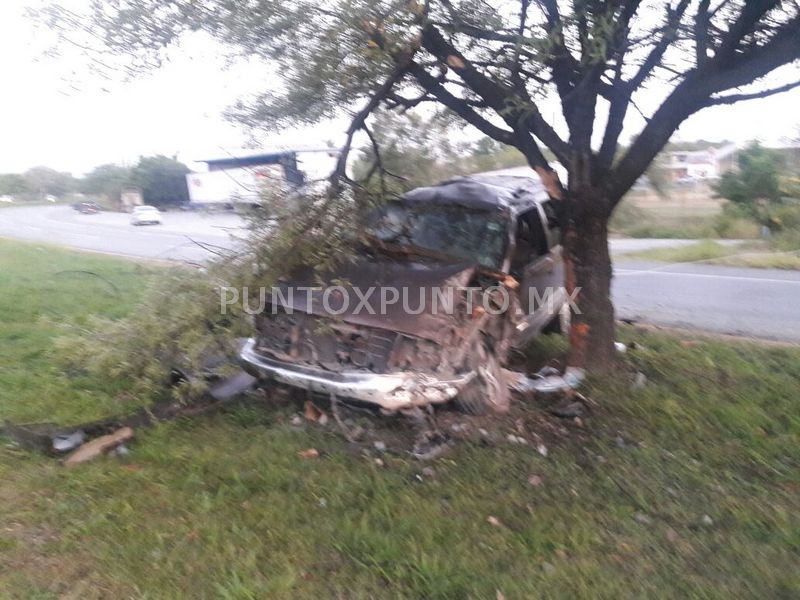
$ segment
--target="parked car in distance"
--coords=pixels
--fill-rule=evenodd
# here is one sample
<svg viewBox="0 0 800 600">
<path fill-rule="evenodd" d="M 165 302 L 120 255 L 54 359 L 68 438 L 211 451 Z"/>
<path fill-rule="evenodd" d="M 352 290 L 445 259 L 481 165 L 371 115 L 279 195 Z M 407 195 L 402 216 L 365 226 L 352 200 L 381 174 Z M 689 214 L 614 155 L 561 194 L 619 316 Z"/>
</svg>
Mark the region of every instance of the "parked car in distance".
<svg viewBox="0 0 800 600">
<path fill-rule="evenodd" d="M 243 367 L 257 378 L 394 411 L 453 401 L 464 411 L 476 414 L 508 408 L 509 394 L 503 371 L 511 350 L 523 346 L 533 337 L 545 331 L 561 331 L 570 312 L 564 285 L 560 226 L 555 209 L 539 180 L 527 177 L 488 175 L 456 178 L 434 186 L 415 189 L 377 209 L 367 222 L 364 242 L 355 245 L 353 255 L 328 272 L 319 274 L 312 268 L 301 268 L 283 277 L 265 310 L 256 316 L 256 335 L 244 344 L 240 356 Z M 396 302 L 376 310 L 361 310 L 352 303 L 346 309 L 326 307 L 325 299 L 350 289 L 358 294 L 373 289 L 372 298 L 380 298 L 390 286 L 409 296 L 409 302 Z M 453 310 L 442 310 L 431 297 L 440 294 L 454 298 Z M 345 282 L 327 288 L 319 282 Z"/>
<path fill-rule="evenodd" d="M 90 201 L 81 201 L 83 202 L 78 202 L 72 205 L 72 209 L 73 208 L 82 214 L 95 214 L 100 212 L 101 208 L 96 202 Z"/>
<path fill-rule="evenodd" d="M 138 206 L 133 209 L 130 220 L 131 224 L 136 226 L 150 224 L 162 224 L 162 218 L 161 213 L 157 207 L 146 205 Z"/>
</svg>

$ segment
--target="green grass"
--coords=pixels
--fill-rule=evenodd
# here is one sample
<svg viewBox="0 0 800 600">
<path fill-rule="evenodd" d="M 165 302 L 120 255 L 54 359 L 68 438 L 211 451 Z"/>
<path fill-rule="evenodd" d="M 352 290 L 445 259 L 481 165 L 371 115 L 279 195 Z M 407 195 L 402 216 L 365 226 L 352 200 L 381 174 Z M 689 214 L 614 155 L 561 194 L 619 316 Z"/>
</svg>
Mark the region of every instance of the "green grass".
<svg viewBox="0 0 800 600">
<path fill-rule="evenodd" d="M 695 244 L 672 248 L 658 248 L 624 255 L 624 260 L 650 260 L 674 263 L 693 262 L 704 262 L 708 264 L 757 268 L 766 268 L 795 270 L 800 269 L 800 253 L 773 252 L 768 245 L 761 243 L 751 243 L 733 246 L 724 246 L 711 240 L 704 240 Z"/>
<path fill-rule="evenodd" d="M 634 196 L 625 199 L 616 209 L 609 224 L 610 231 L 619 235 L 636 238 L 697 239 L 712 238 L 735 239 L 757 239 L 759 235 L 759 225 L 750 220 L 724 215 L 720 204 L 707 198 L 683 202 L 675 198 L 653 201 L 643 202 Z"/>
<path fill-rule="evenodd" d="M 720 208 L 713 206 L 678 206 L 669 201 L 638 204 L 635 199 L 626 199 L 616 209 L 609 224 L 610 230 L 614 233 L 630 237 L 643 238 L 693 239 L 717 236 L 714 227 Z"/>
<path fill-rule="evenodd" d="M 82 326 L 89 315 L 96 314 L 118 317 L 127 313 L 134 305 L 153 268 L 132 262 L 110 259 L 102 256 L 64 251 L 45 245 L 24 244 L 0 240 L 0 417 L 16 421 L 47 418 L 57 420 L 78 416 L 97 417 L 123 409 L 125 383 L 65 377 L 57 371 L 47 352 L 50 340 L 59 333 L 59 327 L 68 321 Z"/>
<path fill-rule="evenodd" d="M 501 438 L 521 426 L 529 439 L 539 433 L 551 451 L 546 459 L 529 446 L 463 441 L 433 465 L 436 475 L 420 474 L 425 466 L 401 453 L 385 455 L 383 467 L 376 464 L 374 451 L 353 450 L 331 426 L 290 426 L 294 406 L 273 402 L 241 406 L 218 415 L 166 424 L 139 434 L 127 461 L 108 457 L 69 471 L 50 459 L 2 445 L 0 458 L 0 597 L 14 598 L 470 598 L 564 598 L 795 598 L 800 594 L 800 448 L 800 349 L 706 340 L 686 344 L 676 337 L 624 328 L 620 339 L 639 343 L 613 377 L 590 379 L 585 392 L 598 403 L 582 426 L 552 419 L 535 403 L 517 403 L 511 416 L 493 423 L 464 419 L 472 431 L 479 426 L 497 429 Z M 130 309 L 149 273 L 132 263 L 0 241 L 0 410 L 5 417 L 74 422 L 124 406 L 125 383 L 68 378 L 55 369 L 47 352 L 54 330 L 40 319 L 80 319 L 91 312 L 120 316 Z M 560 354 L 564 344 L 551 338 L 531 349 L 530 362 Z M 373 420 L 374 436 L 391 440 L 399 424 Z M 117 285 L 118 296 L 98 277 L 57 274 L 65 270 L 92 270 Z M 649 384 L 635 392 L 629 385 L 636 370 L 646 374 Z M 301 459 L 297 452 L 312 447 L 321 450 L 319 459 Z M 533 473 L 543 478 L 538 488 L 526 482 Z"/>
</svg>

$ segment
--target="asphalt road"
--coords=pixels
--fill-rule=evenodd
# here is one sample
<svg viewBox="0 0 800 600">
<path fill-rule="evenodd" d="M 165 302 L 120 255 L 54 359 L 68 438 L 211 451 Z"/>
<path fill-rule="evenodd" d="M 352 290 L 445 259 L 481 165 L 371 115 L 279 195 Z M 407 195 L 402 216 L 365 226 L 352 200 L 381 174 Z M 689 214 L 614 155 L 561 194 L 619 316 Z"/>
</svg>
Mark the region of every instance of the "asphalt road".
<svg viewBox="0 0 800 600">
<path fill-rule="evenodd" d="M 211 248 L 217 247 L 230 248 L 236 244 L 232 236 L 244 225 L 239 217 L 230 213 L 207 214 L 191 212 L 163 212 L 163 225 L 139 226 L 130 225 L 128 214 L 107 212 L 85 215 L 63 205 L 49 206 L 11 207 L 0 208 L 0 236 L 31 241 L 46 242 L 93 251 L 141 258 L 195 262 L 202 262 L 213 256 L 212 252 L 201 247 L 198 243 Z"/>
<path fill-rule="evenodd" d="M 730 334 L 800 343 L 800 271 L 743 268 L 692 264 L 668 265 L 656 262 L 634 262 L 616 261 L 612 293 L 618 318 L 632 319 L 650 323 Z"/>
<path fill-rule="evenodd" d="M 613 295 L 618 317 L 657 324 L 800 343 L 800 272 L 726 267 L 694 264 L 670 265 L 619 260 L 624 253 L 664 247 L 691 244 L 692 240 L 640 240 L 620 239 L 611 241 L 611 249 L 616 259 Z M 242 222 L 236 215 L 225 213 L 209 215 L 191 212 L 164 212 L 164 224 L 157 226 L 135 227 L 129 224 L 128 215 L 118 213 L 80 214 L 66 206 L 0 207 L 0 237 L 51 243 L 88 250 L 142 258 L 202 262 L 210 258 L 212 253 L 200 247 L 197 243 L 232 249 L 236 243 L 235 236 L 241 233 Z"/>
</svg>

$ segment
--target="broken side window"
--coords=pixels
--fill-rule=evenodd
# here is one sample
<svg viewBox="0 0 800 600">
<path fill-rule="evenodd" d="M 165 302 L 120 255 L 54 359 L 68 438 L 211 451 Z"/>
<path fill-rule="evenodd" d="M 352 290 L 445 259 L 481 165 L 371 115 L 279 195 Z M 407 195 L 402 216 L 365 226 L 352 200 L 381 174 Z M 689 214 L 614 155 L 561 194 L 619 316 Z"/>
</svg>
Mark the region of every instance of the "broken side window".
<svg viewBox="0 0 800 600">
<path fill-rule="evenodd" d="M 535 208 L 520 214 L 517 218 L 515 251 L 512 257 L 511 268 L 512 274 L 517 275 L 521 273 L 527 265 L 548 252 L 547 241 L 538 210 Z"/>
</svg>

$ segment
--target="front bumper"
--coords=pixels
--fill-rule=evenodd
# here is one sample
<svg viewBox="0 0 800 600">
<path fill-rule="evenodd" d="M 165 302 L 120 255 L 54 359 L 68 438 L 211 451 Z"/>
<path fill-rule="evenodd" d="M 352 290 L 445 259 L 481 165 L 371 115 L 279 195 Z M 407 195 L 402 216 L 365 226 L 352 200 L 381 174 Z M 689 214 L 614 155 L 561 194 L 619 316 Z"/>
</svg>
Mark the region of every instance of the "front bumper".
<svg viewBox="0 0 800 600">
<path fill-rule="evenodd" d="M 263 379 L 274 380 L 295 387 L 327 395 L 333 394 L 342 398 L 349 398 L 377 405 L 389 411 L 446 402 L 452 399 L 477 375 L 473 371 L 445 380 L 429 374 L 417 373 L 377 374 L 353 371 L 347 372 L 333 372 L 311 367 L 302 366 L 267 358 L 257 352 L 255 339 L 251 338 L 244 345 L 240 353 L 240 358 L 243 368 L 252 375 Z"/>
</svg>

